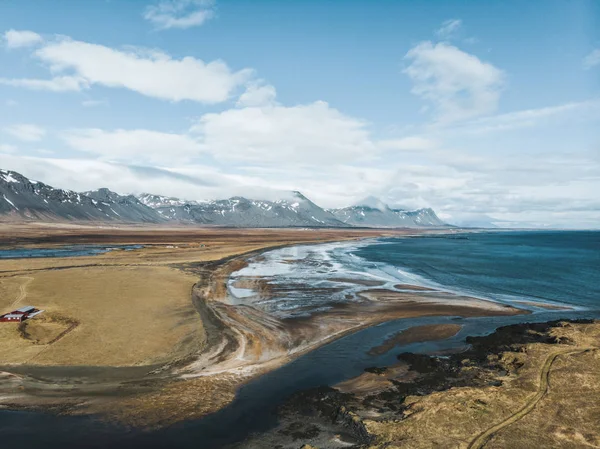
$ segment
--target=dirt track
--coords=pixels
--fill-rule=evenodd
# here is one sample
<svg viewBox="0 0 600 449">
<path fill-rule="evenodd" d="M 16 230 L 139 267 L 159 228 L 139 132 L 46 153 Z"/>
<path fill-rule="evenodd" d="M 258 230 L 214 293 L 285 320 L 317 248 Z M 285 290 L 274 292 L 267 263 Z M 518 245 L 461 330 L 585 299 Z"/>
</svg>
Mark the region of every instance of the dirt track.
<svg viewBox="0 0 600 449">
<path fill-rule="evenodd" d="M 23 276 L 23 279 L 25 279 L 24 283 L 20 285 L 19 290 L 19 295 L 11 305 L 11 307 L 15 307 L 23 300 L 27 297 L 27 288 L 30 283 L 34 280 L 34 278 L 29 276 Z"/>
<path fill-rule="evenodd" d="M 486 444 L 496 433 L 518 421 L 531 412 L 549 391 L 549 377 L 550 371 L 555 360 L 560 356 L 565 356 L 578 354 L 597 349 L 598 348 L 586 348 L 577 350 L 561 350 L 549 353 L 540 369 L 540 378 L 538 390 L 519 410 L 499 423 L 479 434 L 469 444 L 467 449 L 482 449 Z"/>
</svg>

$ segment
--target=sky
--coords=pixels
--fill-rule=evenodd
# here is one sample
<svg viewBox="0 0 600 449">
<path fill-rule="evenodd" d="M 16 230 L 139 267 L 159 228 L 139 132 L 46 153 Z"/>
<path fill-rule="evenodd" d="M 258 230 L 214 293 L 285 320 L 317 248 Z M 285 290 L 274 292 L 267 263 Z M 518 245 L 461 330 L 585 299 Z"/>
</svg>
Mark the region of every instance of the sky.
<svg viewBox="0 0 600 449">
<path fill-rule="evenodd" d="M 432 207 L 440 217 L 454 224 L 491 223 L 500 226 L 600 228 L 600 2 L 592 0 L 423 1 L 225 0 L 59 0 L 3 0 L 0 4 L 0 168 L 13 170 L 56 187 L 81 191 L 107 187 L 120 193 L 155 193 L 193 200 L 225 198 L 236 194 L 257 199 L 275 199 L 297 189 L 322 207 L 345 207 L 372 195 L 397 208 Z"/>
</svg>

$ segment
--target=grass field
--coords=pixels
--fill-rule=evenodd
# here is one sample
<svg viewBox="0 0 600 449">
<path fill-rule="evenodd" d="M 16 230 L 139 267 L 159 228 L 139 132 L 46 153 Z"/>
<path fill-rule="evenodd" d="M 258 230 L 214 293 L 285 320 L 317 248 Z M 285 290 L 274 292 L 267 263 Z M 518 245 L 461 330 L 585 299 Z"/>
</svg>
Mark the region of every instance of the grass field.
<svg viewBox="0 0 600 449">
<path fill-rule="evenodd" d="M 369 420 L 364 421 L 374 440 L 371 449 L 397 448 L 423 448 L 440 447 L 461 449 L 490 448 L 569 448 L 600 447 L 600 407 L 596 400 L 600 395 L 600 354 L 598 346 L 600 339 L 600 322 L 588 324 L 566 324 L 552 329 L 549 335 L 565 343 L 559 344 L 537 343 L 517 346 L 489 360 L 491 364 L 498 363 L 507 369 L 500 377 L 502 385 L 479 387 L 458 387 L 422 396 L 408 396 L 403 403 L 408 406 L 402 419 L 381 421 Z M 467 363 L 462 369 L 466 372 L 471 369 Z"/>
<path fill-rule="evenodd" d="M 3 343 L 0 348 L 0 362 L 51 365 L 101 365 L 120 366 L 158 363 L 199 348 L 203 340 L 202 325 L 190 301 L 190 293 L 196 278 L 170 267 L 97 267 L 42 271 L 31 275 L 32 280 L 26 287 L 26 296 L 14 305 L 14 298 L 19 296 L 20 282 L 28 282 L 23 277 L 0 279 L 3 291 L 0 304 L 2 311 L 31 303 L 47 312 L 21 325 L 15 323 L 4 323 L 0 328 L 0 337 Z M 40 338 L 24 338 L 18 327 L 25 327 L 29 334 Z M 61 333 L 72 327 L 71 331 L 51 344 L 46 344 Z"/>
<path fill-rule="evenodd" d="M 215 260 L 267 247 L 295 243 L 329 241 L 380 235 L 382 231 L 280 229 L 272 230 L 169 228 L 130 226 L 108 228 L 96 226 L 21 224 L 5 224 L 0 235 L 0 245 L 4 247 L 46 247 L 65 244 L 142 244 L 144 248 L 133 251 L 112 251 L 103 255 L 78 257 L 0 260 L 0 314 L 25 305 L 46 309 L 45 313 L 23 324 L 7 323 L 0 324 L 0 364 L 75 366 L 125 366 L 164 363 L 199 352 L 205 338 L 201 320 L 191 303 L 191 290 L 198 277 L 180 268 L 193 263 Z"/>
</svg>

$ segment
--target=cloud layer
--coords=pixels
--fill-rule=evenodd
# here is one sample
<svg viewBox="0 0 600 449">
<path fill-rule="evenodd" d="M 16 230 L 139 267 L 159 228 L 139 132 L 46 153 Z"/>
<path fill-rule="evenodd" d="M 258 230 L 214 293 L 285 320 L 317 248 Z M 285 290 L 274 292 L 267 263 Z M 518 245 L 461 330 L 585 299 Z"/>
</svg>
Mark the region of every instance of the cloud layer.
<svg viewBox="0 0 600 449">
<path fill-rule="evenodd" d="M 12 29 L 5 32 L 3 38 L 6 47 L 10 49 L 33 46 L 41 42 L 42 42 L 43 38 L 38 34 L 34 32 L 30 31 L 20 31 Z"/>
<path fill-rule="evenodd" d="M 595 66 L 600 65 L 600 49 L 595 49 L 592 51 L 584 58 L 583 63 L 584 67 L 588 69 L 595 67 Z"/>
<path fill-rule="evenodd" d="M 277 105 L 270 105 L 263 107 L 248 107 L 227 110 L 220 113 L 210 113 L 203 115 L 192 129 L 201 139 L 205 148 L 219 159 L 289 165 L 294 164 L 311 165 L 369 158 L 376 149 L 370 138 L 365 122 L 345 115 L 325 102 L 320 101 L 311 104 L 288 107 Z"/>
<path fill-rule="evenodd" d="M 143 17 L 147 20 L 154 24 L 155 28 L 164 30 L 173 28 L 184 29 L 202 25 L 215 16 L 215 5 L 213 0 L 163 0 L 146 8 Z"/>
<path fill-rule="evenodd" d="M 39 90 L 46 90 L 58 92 L 82 90 L 94 85 L 100 85 L 113 88 L 124 88 L 151 97 L 176 102 L 187 100 L 208 104 L 220 103 L 229 99 L 236 89 L 244 85 L 254 77 L 254 71 L 250 69 L 232 71 L 224 61 L 216 60 L 208 63 L 193 57 L 185 57 L 177 60 L 162 51 L 134 48 L 120 50 L 100 45 L 64 38 L 60 38 L 43 44 L 34 52 L 34 56 L 47 66 L 53 74 L 61 74 L 49 79 L 16 79 L 0 78 L 0 84 Z"/>
<path fill-rule="evenodd" d="M 207 199 L 238 195 L 273 198 L 288 190 L 299 190 L 325 207 L 344 207 L 372 194 L 391 204 L 404 207 L 433 207 L 443 218 L 481 217 L 513 223 L 517 218 L 530 224 L 568 224 L 574 216 L 583 227 L 600 221 L 600 205 L 596 199 L 600 178 L 600 142 L 586 136 L 599 119 L 600 102 L 593 98 L 503 112 L 499 103 L 508 78 L 499 61 L 486 61 L 454 44 L 462 26 L 461 19 L 450 19 L 434 35 L 442 42 L 422 41 L 406 51 L 403 74 L 412 84 L 412 92 L 423 104 L 421 122 L 410 125 L 371 123 L 358 113 L 350 114 L 335 103 L 313 98 L 301 103 L 286 103 L 277 97 L 277 88 L 251 68 L 233 69 L 223 60 L 207 62 L 196 56 L 176 57 L 159 50 L 134 47 L 114 47 L 63 37 L 41 36 L 35 32 L 9 30 L 2 40 L 9 56 L 20 57 L 18 49 L 30 56 L 37 69 L 47 70 L 47 78 L 12 78 L 0 73 L 0 84 L 37 91 L 70 92 L 83 116 L 112 117 L 107 122 L 54 126 L 43 120 L 43 128 L 27 117 L 0 124 L 0 167 L 13 169 L 58 187 L 85 190 L 107 186 L 122 193 L 146 191 L 192 199 Z M 154 3 L 143 14 L 157 29 L 183 29 L 203 24 L 216 15 L 214 2 L 179 0 Z M 130 128 L 109 114 L 118 101 L 119 89 L 171 103 L 190 102 L 175 106 L 156 102 L 156 107 L 185 110 L 179 117 Z M 600 63 L 594 51 L 585 58 L 584 66 L 589 69 Z M 113 89 L 109 94 L 98 87 Z"/>
<path fill-rule="evenodd" d="M 429 41 L 420 43 L 411 49 L 404 58 L 410 63 L 404 70 L 405 74 L 409 76 L 413 83 L 412 92 L 423 99 L 433 107 L 435 118 L 442 123 L 450 123 L 492 113 L 496 111 L 504 81 L 504 75 L 503 71 L 471 54 L 462 51 L 456 47 L 442 42 L 435 44 Z"/>
<path fill-rule="evenodd" d="M 39 141 L 44 137 L 46 133 L 45 129 L 39 126 L 31 124 L 14 124 L 4 128 L 4 132 L 10 135 L 19 140 L 29 142 L 35 142 Z"/>
</svg>

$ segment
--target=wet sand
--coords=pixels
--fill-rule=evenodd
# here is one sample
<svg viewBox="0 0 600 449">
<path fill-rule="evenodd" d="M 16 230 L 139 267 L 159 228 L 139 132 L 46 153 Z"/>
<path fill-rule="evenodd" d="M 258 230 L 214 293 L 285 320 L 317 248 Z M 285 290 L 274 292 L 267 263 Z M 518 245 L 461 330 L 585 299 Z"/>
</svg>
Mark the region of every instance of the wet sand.
<svg viewBox="0 0 600 449">
<path fill-rule="evenodd" d="M 530 301 L 515 301 L 515 303 L 520 304 L 527 306 L 539 307 L 540 308 L 551 310 L 573 310 L 573 308 L 571 307 L 559 305 Z"/>
<path fill-rule="evenodd" d="M 389 338 L 380 345 L 372 348 L 368 353 L 374 355 L 380 355 L 390 351 L 397 346 L 415 343 L 447 339 L 457 334 L 463 326 L 456 324 L 434 324 L 432 325 L 415 326 L 399 332 Z"/>
<path fill-rule="evenodd" d="M 399 290 L 424 291 L 435 291 L 435 289 L 427 287 L 409 284 L 397 284 L 393 287 Z"/>
</svg>

